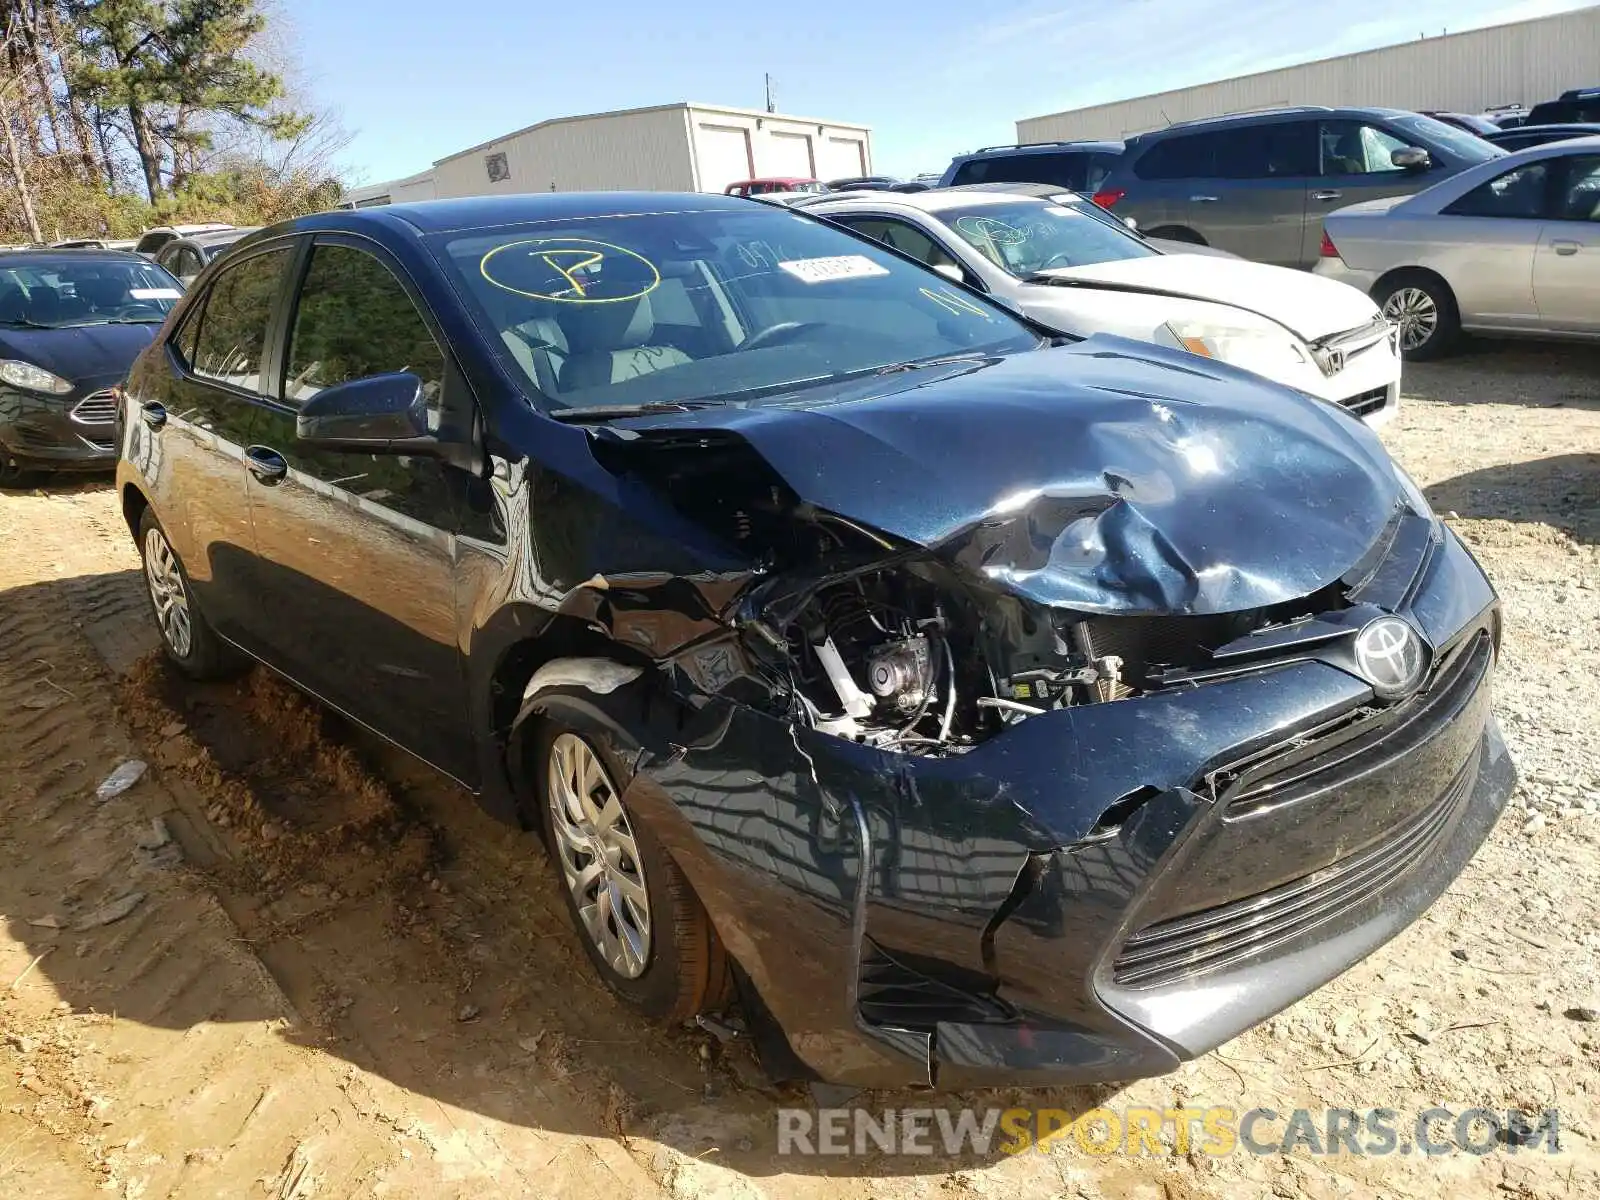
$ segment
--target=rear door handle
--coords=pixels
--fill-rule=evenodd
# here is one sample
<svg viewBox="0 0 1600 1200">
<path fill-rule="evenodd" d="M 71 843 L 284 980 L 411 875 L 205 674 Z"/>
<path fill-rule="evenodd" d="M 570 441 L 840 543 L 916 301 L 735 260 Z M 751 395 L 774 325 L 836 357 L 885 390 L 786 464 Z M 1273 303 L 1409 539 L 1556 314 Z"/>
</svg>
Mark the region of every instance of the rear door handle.
<svg viewBox="0 0 1600 1200">
<path fill-rule="evenodd" d="M 269 447 L 253 445 L 245 450 L 245 464 L 254 476 L 264 484 L 275 485 L 284 479 L 288 471 L 288 461 L 279 453 Z"/>
<path fill-rule="evenodd" d="M 167 411 L 163 405 L 154 401 L 141 404 L 141 414 L 143 422 L 153 430 L 162 428 L 167 421 L 168 416 Z"/>
<path fill-rule="evenodd" d="M 1318 201 L 1330 201 L 1342 198 L 1342 192 L 1337 190 L 1319 190 L 1311 192 L 1311 199 Z"/>
<path fill-rule="evenodd" d="M 1189 198 L 1191 202 L 1202 203 L 1210 203 L 1217 202 L 1218 197 L 1214 195 L 1193 195 Z"/>
<path fill-rule="evenodd" d="M 1558 255 L 1569 256 L 1578 253 L 1582 244 L 1576 241 L 1561 239 L 1563 240 L 1552 240 L 1550 244 Z"/>
</svg>

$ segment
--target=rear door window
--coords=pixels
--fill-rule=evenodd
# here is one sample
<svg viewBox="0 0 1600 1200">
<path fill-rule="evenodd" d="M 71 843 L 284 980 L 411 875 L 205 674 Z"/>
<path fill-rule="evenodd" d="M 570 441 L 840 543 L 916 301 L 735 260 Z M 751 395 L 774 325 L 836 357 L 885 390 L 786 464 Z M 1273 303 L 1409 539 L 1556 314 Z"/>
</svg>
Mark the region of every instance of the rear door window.
<svg viewBox="0 0 1600 1200">
<path fill-rule="evenodd" d="M 1525 165 L 1507 172 L 1471 190 L 1441 210 L 1448 215 L 1512 219 L 1538 219 L 1545 214 L 1548 185 L 1548 163 L 1541 161 Z"/>
<path fill-rule="evenodd" d="M 1301 178 L 1316 172 L 1315 125 L 1309 122 L 1286 122 L 1243 127 L 1216 136 L 1214 173 L 1220 178 L 1241 180 L 1254 179 Z"/>
<path fill-rule="evenodd" d="M 264 393 L 261 377 L 267 346 L 268 321 L 291 253 L 288 247 L 254 255 L 226 268 L 216 278 L 207 294 L 191 366 L 195 374 L 250 391 Z"/>
</svg>

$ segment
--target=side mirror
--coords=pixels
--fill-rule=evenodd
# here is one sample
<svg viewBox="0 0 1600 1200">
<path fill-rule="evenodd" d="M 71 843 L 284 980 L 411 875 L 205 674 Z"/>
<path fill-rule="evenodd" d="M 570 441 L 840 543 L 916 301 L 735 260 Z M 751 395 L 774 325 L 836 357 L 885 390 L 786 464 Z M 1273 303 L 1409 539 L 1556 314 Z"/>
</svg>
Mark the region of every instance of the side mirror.
<svg viewBox="0 0 1600 1200">
<path fill-rule="evenodd" d="M 420 378 L 408 371 L 364 377 L 320 390 L 307 402 L 296 417 L 296 436 L 300 442 L 320 448 L 382 454 L 437 455 L 441 449 L 436 426 L 431 420 Z"/>
<path fill-rule="evenodd" d="M 932 267 L 935 272 L 953 281 L 964 284 L 966 280 L 965 274 L 959 266 L 949 263 L 942 263 Z"/>
<path fill-rule="evenodd" d="M 1429 168 L 1432 164 L 1431 156 L 1427 150 L 1412 145 L 1394 150 L 1391 154 L 1391 162 L 1395 167 L 1408 170 L 1419 170 Z"/>
</svg>

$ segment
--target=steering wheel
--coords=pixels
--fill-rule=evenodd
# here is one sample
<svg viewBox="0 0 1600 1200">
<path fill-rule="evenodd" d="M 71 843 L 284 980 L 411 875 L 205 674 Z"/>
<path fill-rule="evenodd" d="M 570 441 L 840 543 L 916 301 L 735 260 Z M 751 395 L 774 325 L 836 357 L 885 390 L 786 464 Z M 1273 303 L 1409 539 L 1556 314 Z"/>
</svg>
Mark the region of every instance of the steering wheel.
<svg viewBox="0 0 1600 1200">
<path fill-rule="evenodd" d="M 1061 250 L 1051 255 L 1035 269 L 1040 271 L 1060 267 L 1069 267 L 1074 265 L 1071 260 L 1070 251 Z"/>
<path fill-rule="evenodd" d="M 790 341 L 802 333 L 822 328 L 822 322 L 810 322 L 784 321 L 771 325 L 753 334 L 740 345 L 739 349 L 744 350 L 755 349 Z"/>
<path fill-rule="evenodd" d="M 124 319 L 152 314 L 158 317 L 165 317 L 159 305 L 150 301 L 133 301 L 117 307 L 110 315 L 115 319 Z"/>
</svg>

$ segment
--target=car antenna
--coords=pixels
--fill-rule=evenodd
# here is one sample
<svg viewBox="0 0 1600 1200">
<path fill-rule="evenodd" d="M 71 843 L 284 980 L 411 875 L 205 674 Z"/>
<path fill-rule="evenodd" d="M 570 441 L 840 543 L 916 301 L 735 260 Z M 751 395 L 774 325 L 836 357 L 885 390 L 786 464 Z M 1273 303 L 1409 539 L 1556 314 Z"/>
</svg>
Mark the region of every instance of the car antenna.
<svg viewBox="0 0 1600 1200">
<path fill-rule="evenodd" d="M 1173 123 L 1170 117 L 1165 113 L 1164 108 L 1158 108 L 1158 111 L 1168 127 L 1171 127 Z"/>
</svg>

